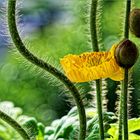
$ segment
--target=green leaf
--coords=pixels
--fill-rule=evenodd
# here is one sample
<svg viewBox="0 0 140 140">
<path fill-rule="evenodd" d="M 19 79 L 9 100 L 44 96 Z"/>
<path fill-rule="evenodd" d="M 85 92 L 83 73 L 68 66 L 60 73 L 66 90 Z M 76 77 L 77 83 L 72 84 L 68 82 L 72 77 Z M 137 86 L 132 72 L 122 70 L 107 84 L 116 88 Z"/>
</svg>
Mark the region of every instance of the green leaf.
<svg viewBox="0 0 140 140">
<path fill-rule="evenodd" d="M 133 139 L 132 140 L 136 139 L 140 139 L 140 136 L 132 133 L 131 132 L 135 131 L 140 129 L 140 118 L 134 118 L 129 120 L 128 121 L 129 136 L 129 139 Z M 106 139 L 109 140 L 117 140 L 118 138 L 118 124 L 114 123 L 116 124 L 111 124 L 111 127 L 108 131 L 108 133 L 112 136 L 114 137 L 112 138 Z"/>
<path fill-rule="evenodd" d="M 50 135 L 54 133 L 55 129 L 55 128 L 48 126 L 45 128 L 45 133 L 46 135 Z"/>
<path fill-rule="evenodd" d="M 130 132 L 140 129 L 140 118 L 132 118 L 134 119 L 130 119 L 128 122 L 129 128 L 129 132 Z"/>
<path fill-rule="evenodd" d="M 35 137 L 39 134 L 38 133 L 37 120 L 34 118 L 30 118 L 23 123 L 23 127 L 25 128 L 29 135 L 29 136 L 34 138 Z"/>
</svg>

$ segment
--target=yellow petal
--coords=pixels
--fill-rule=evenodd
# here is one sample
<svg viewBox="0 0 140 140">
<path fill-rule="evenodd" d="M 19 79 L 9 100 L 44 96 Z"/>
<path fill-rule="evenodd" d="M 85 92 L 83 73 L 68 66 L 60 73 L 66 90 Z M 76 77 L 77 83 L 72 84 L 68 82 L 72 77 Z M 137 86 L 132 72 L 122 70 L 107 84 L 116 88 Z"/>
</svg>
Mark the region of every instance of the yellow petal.
<svg viewBox="0 0 140 140">
<path fill-rule="evenodd" d="M 66 56 L 60 61 L 63 68 L 68 78 L 73 82 L 85 82 L 94 80 L 102 78 L 110 78 L 116 81 L 119 81 L 123 79 L 123 69 L 117 65 L 116 61 L 114 57 L 114 52 L 116 48 L 116 44 L 115 46 L 114 44 L 109 52 L 92 52 L 84 53 L 80 55 L 71 55 L 71 54 Z"/>
</svg>

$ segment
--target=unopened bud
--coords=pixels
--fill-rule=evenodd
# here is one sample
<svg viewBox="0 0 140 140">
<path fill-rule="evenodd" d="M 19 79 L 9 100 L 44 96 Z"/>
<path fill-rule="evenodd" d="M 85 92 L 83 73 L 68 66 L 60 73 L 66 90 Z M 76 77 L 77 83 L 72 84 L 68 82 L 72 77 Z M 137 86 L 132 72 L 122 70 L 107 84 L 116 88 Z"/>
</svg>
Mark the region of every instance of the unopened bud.
<svg viewBox="0 0 140 140">
<path fill-rule="evenodd" d="M 136 37 L 140 37 L 140 9 L 133 9 L 130 13 L 129 22 L 129 26 L 130 30 Z"/>
<path fill-rule="evenodd" d="M 135 63 L 137 59 L 139 54 L 138 51 L 138 50 L 135 44 L 129 40 L 127 39 L 124 40 L 118 44 L 118 45 L 115 51 L 115 55 L 116 61 L 118 64 L 120 66 L 124 68 L 128 68 L 132 67 Z"/>
</svg>

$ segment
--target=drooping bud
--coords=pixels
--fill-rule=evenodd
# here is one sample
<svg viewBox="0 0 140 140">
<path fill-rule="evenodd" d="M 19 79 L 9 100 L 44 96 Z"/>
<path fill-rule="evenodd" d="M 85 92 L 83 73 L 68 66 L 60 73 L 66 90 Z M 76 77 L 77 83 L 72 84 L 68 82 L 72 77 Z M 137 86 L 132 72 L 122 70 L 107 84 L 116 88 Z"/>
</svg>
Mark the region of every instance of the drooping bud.
<svg viewBox="0 0 140 140">
<path fill-rule="evenodd" d="M 118 64 L 120 66 L 124 68 L 128 68 L 132 67 L 135 63 L 137 59 L 139 54 L 138 51 L 138 50 L 135 44 L 129 40 L 128 39 L 124 39 L 126 40 L 121 41 L 118 45 L 115 51 L 115 55 L 116 61 Z"/>
<path fill-rule="evenodd" d="M 130 30 L 136 37 L 140 37 L 140 9 L 133 9 L 130 13 L 129 22 L 129 26 Z"/>
</svg>

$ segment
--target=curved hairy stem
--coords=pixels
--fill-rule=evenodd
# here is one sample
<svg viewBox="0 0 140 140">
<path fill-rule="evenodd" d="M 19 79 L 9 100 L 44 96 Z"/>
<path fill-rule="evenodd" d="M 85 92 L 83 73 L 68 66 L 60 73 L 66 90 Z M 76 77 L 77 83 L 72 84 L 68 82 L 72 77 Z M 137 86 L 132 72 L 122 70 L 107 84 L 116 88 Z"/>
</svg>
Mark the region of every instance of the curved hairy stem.
<svg viewBox="0 0 140 140">
<path fill-rule="evenodd" d="M 21 128 L 23 127 L 21 126 L 12 118 L 0 110 L 0 119 L 1 119 L 6 122 L 18 132 L 24 140 L 30 140 L 30 138 L 27 133 L 24 129 L 25 128 Z"/>
<path fill-rule="evenodd" d="M 96 20 L 97 10 L 98 0 L 92 0 L 90 14 L 90 26 L 91 38 L 93 51 L 99 51 L 98 43 L 97 32 L 97 27 L 96 23 L 97 24 Z M 104 132 L 103 123 L 102 108 L 102 98 L 101 94 L 102 94 L 101 84 L 101 80 L 99 79 L 100 80 L 96 80 L 96 93 L 97 103 L 97 107 L 99 119 L 99 127 L 100 139 L 103 140 L 104 138 Z"/>
<path fill-rule="evenodd" d="M 119 101 L 121 101 L 120 105 L 121 104 L 120 113 L 121 119 L 120 117 L 119 122 L 120 120 L 119 125 L 120 123 L 119 128 L 119 137 L 120 139 L 118 140 L 122 140 L 122 126 L 123 124 L 124 139 L 126 140 L 130 139 L 128 137 L 128 111 L 127 107 L 128 109 L 127 105 L 128 101 L 127 102 L 128 98 L 128 69 L 126 68 L 124 68 L 124 80 L 122 82 L 122 93 L 120 94 L 123 94 L 119 96 L 121 96 L 121 100 Z M 124 38 L 127 39 L 129 38 L 129 16 L 131 8 L 131 0 L 126 0 L 126 10 L 125 17 L 124 32 Z"/>
<path fill-rule="evenodd" d="M 76 103 L 78 110 L 79 114 L 80 126 L 79 140 L 83 140 L 85 139 L 86 131 L 86 118 L 84 106 L 82 100 L 78 91 L 71 81 L 62 73 L 51 65 L 38 58 L 34 55 L 26 48 L 19 35 L 16 24 L 15 12 L 16 6 L 16 1 L 18 0 L 8 0 L 8 24 L 11 37 L 15 45 L 20 53 L 29 61 L 35 65 L 47 71 L 53 75 L 57 78 L 62 82 L 65 84 L 65 85 L 70 91 Z"/>
</svg>

